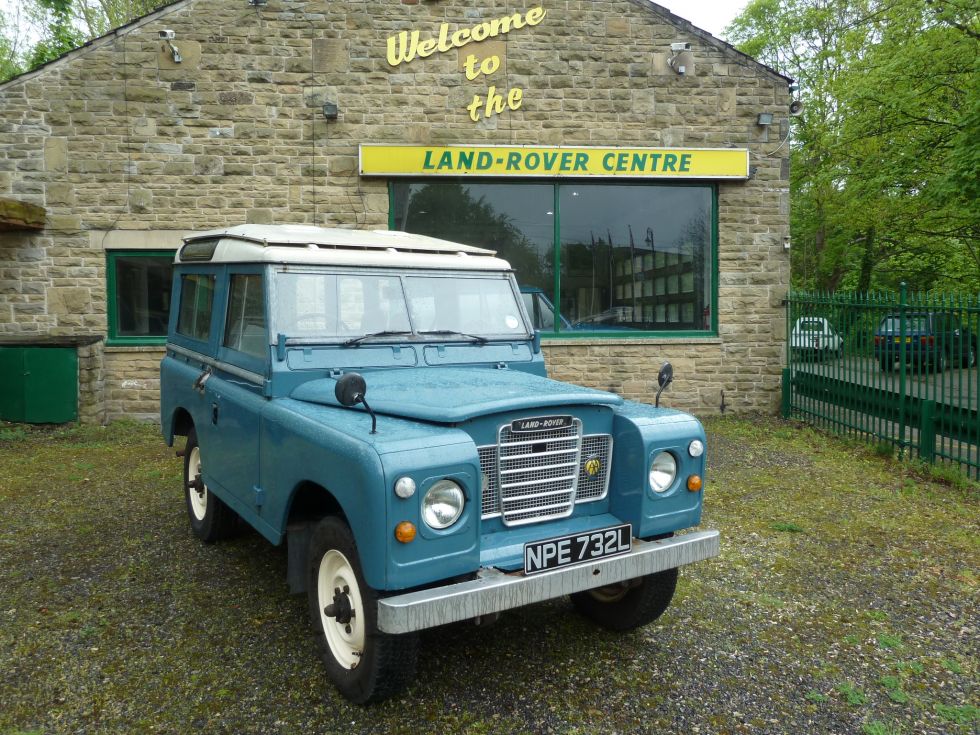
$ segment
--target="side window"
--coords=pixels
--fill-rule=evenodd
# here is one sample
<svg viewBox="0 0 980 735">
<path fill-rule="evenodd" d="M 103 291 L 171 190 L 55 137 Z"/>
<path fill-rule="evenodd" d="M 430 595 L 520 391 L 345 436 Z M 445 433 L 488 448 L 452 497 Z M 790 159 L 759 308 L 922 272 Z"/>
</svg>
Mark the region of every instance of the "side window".
<svg viewBox="0 0 980 735">
<path fill-rule="evenodd" d="M 213 304 L 215 280 L 215 276 L 196 274 L 182 275 L 181 282 L 181 295 L 178 319 L 176 331 L 180 334 L 201 341 L 208 341 L 210 334 L 210 323 Z"/>
<path fill-rule="evenodd" d="M 266 328 L 262 275 L 239 275 L 231 275 L 230 284 L 229 304 L 223 342 L 223 346 L 260 358 L 264 358 L 268 348 L 268 341 L 266 337 Z"/>
</svg>

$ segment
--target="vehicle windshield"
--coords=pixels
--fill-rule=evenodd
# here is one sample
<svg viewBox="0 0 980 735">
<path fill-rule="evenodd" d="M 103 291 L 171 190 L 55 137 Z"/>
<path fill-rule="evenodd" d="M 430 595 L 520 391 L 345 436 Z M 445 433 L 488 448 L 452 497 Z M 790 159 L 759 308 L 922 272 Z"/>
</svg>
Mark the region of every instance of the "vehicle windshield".
<svg viewBox="0 0 980 735">
<path fill-rule="evenodd" d="M 524 321 L 509 278 L 503 274 L 422 273 L 414 271 L 409 274 L 386 273 L 289 271 L 277 273 L 277 331 L 289 338 L 339 340 L 357 344 L 365 342 L 351 338 L 375 336 L 379 339 L 415 339 L 472 341 L 479 338 L 526 338 L 530 332 Z"/>
<path fill-rule="evenodd" d="M 824 328 L 823 322 L 818 320 L 800 320 L 798 327 L 799 331 L 810 332 L 823 332 Z"/>
</svg>

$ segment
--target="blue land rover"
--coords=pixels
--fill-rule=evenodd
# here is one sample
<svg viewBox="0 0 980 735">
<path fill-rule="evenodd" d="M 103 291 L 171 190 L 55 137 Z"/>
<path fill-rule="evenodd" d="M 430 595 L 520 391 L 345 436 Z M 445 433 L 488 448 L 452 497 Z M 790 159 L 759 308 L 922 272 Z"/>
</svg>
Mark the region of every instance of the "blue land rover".
<svg viewBox="0 0 980 735">
<path fill-rule="evenodd" d="M 510 267 L 490 251 L 404 233 L 248 225 L 189 237 L 177 253 L 168 340 L 161 368 L 161 424 L 168 445 L 184 435 L 184 491 L 191 529 L 205 543 L 225 537 L 243 520 L 276 545 L 286 541 L 290 590 L 306 593 L 327 674 L 346 698 L 362 703 L 386 698 L 413 680 L 418 630 L 462 620 L 486 621 L 511 608 L 569 594 L 578 611 L 609 629 L 628 630 L 655 620 L 671 602 L 679 567 L 718 554 L 717 531 L 674 533 L 700 523 L 706 440 L 700 422 L 685 413 L 627 401 L 616 395 L 548 379 L 540 347 Z"/>
</svg>

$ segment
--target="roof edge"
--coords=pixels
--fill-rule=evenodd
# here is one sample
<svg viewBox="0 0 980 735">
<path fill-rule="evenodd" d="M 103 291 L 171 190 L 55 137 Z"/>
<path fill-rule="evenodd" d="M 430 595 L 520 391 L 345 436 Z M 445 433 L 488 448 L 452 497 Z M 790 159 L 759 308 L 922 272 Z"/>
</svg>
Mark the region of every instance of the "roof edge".
<svg viewBox="0 0 980 735">
<path fill-rule="evenodd" d="M 683 17 L 677 15 L 668 9 L 650 0 L 629 0 L 632 2 L 665 17 L 669 22 L 690 32 L 712 45 L 741 57 L 746 63 L 757 68 L 769 76 L 789 84 L 794 83 L 794 79 L 779 72 L 738 49 L 722 39 L 716 37 L 707 31 L 698 27 Z"/>
<path fill-rule="evenodd" d="M 112 41 L 133 31 L 194 1 L 192 0 L 173 0 L 154 10 L 110 31 L 103 35 L 92 39 L 77 47 L 35 68 L 12 77 L 0 84 L 0 93 L 18 83 L 22 83 L 48 71 L 55 66 L 75 59 L 108 44 Z"/>
</svg>

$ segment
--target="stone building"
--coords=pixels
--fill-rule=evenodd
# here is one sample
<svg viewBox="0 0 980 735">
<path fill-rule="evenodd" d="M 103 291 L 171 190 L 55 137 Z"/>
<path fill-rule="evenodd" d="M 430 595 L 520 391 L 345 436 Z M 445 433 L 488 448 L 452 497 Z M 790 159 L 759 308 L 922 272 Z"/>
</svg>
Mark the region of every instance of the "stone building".
<svg viewBox="0 0 980 735">
<path fill-rule="evenodd" d="M 649 401 L 659 365 L 669 358 L 677 375 L 668 404 L 699 412 L 776 409 L 786 328 L 781 305 L 788 287 L 788 80 L 648 0 L 466 0 L 369 2 L 362 0 L 179 0 L 0 87 L 0 354 L 64 345 L 77 357 L 77 411 L 82 421 L 157 417 L 158 370 L 169 307 L 170 260 L 185 233 L 249 222 L 406 229 L 496 249 L 514 265 L 530 311 L 543 332 L 546 359 L 553 376 Z"/>
</svg>

